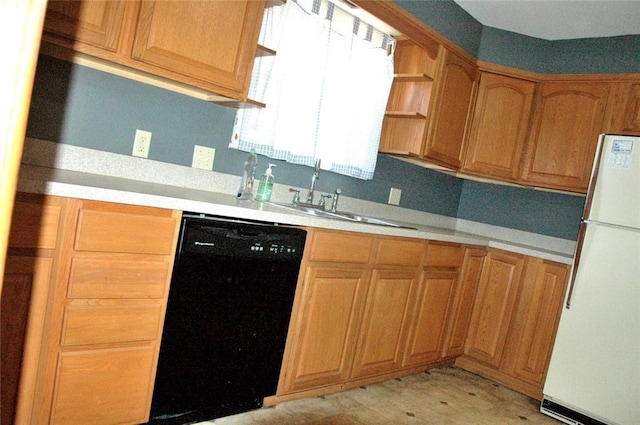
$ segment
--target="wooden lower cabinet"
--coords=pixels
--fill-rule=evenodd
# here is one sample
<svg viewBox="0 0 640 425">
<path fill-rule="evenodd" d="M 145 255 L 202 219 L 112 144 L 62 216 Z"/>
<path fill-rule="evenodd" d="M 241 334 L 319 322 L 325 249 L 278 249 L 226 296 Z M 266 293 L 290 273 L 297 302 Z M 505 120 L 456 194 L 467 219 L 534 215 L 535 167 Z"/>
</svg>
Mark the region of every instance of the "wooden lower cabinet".
<svg viewBox="0 0 640 425">
<path fill-rule="evenodd" d="M 463 354 L 468 331 L 471 321 L 471 317 L 476 297 L 477 287 L 482 272 L 487 250 L 473 247 L 467 247 L 464 252 L 464 257 L 461 271 L 459 275 L 451 310 L 448 316 L 449 321 L 446 333 L 446 340 L 443 347 L 442 358 L 453 358 Z"/>
<path fill-rule="evenodd" d="M 511 388 L 537 399 L 541 399 L 543 386 L 560 315 L 570 266 L 532 257 L 525 257 L 489 249 L 487 265 L 481 277 L 464 355 L 456 360 L 456 365 L 501 383 Z"/>
<path fill-rule="evenodd" d="M 426 241 L 417 239 L 367 235 L 315 229 L 310 229 L 301 274 L 276 400 L 284 400 L 332 392 L 364 384 L 409 374 L 432 367 L 443 359 L 442 353 L 455 294 L 460 295 L 458 289 L 458 274 L 463 261 L 463 248 L 458 244 Z"/>
<path fill-rule="evenodd" d="M 3 416 L 3 423 L 29 424 L 83 424 L 94 425 L 135 424 L 145 422 L 148 418 L 168 289 L 180 220 L 180 212 L 168 210 L 75 199 L 18 194 L 15 210 L 17 219 L 12 227 L 12 234 L 36 233 L 14 240 L 4 278 L 15 301 L 18 296 L 17 285 L 25 286 L 19 298 L 28 305 L 28 314 L 25 319 L 22 311 L 8 319 L 3 308 L 3 328 L 24 322 L 23 342 L 16 351 L 22 352 L 22 362 L 19 366 L 19 384 L 14 410 L 3 407 L 3 415 L 15 411 L 14 419 Z"/>
<path fill-rule="evenodd" d="M 308 266 L 304 273 L 298 310 L 294 310 L 293 332 L 288 339 L 288 349 L 291 353 L 288 366 L 284 368 L 279 391 L 285 393 L 345 382 L 348 377 L 355 348 L 358 324 L 361 314 L 364 288 L 368 275 L 365 269 L 354 267 Z"/>
<path fill-rule="evenodd" d="M 404 344 L 405 328 L 408 320 L 412 290 L 417 280 L 417 270 L 383 270 L 375 269 L 373 273 L 368 290 L 363 321 L 359 332 L 360 336 L 351 374 L 352 379 L 395 371 L 401 367 Z"/>
</svg>

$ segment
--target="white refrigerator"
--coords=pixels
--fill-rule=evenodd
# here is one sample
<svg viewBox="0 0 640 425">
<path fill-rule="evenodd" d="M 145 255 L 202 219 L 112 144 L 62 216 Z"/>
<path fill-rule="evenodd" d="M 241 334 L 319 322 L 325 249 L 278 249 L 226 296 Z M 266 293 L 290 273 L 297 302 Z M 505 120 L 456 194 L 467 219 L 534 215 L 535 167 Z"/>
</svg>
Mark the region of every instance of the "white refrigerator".
<svg viewBox="0 0 640 425">
<path fill-rule="evenodd" d="M 569 424 L 581 424 L 640 425 L 640 137 L 602 135 L 600 137 L 575 255 L 573 268 L 565 305 L 562 313 L 543 391 L 542 412 Z"/>
</svg>

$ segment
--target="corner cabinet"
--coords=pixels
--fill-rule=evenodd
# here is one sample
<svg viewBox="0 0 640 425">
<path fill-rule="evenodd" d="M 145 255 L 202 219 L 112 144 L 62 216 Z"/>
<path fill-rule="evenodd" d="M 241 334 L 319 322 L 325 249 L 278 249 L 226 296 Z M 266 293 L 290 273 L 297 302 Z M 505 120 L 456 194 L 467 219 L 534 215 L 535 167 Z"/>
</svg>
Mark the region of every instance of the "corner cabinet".
<svg viewBox="0 0 640 425">
<path fill-rule="evenodd" d="M 534 257 L 526 257 L 489 248 L 486 265 L 482 273 L 472 317 L 472 321 L 463 356 L 456 359 L 456 365 L 465 369 L 501 383 L 508 387 L 540 400 L 562 307 L 570 266 Z"/>
<path fill-rule="evenodd" d="M 419 46 L 410 40 L 401 38 L 397 45 L 395 55 L 395 74 L 384 120 L 379 151 L 383 153 L 415 157 L 431 161 L 455 169 L 460 166 L 462 146 L 468 130 L 467 124 L 469 120 L 476 90 L 477 70 L 475 65 L 434 42 Z"/>
<path fill-rule="evenodd" d="M 208 1 L 117 1 L 93 0 L 71 1 L 51 0 L 48 5 L 43 37 L 45 43 L 59 46 L 107 61 L 113 67 L 122 66 L 132 71 L 172 81 L 240 100 L 246 100 L 249 84 L 265 2 L 260 0 Z"/>
<path fill-rule="evenodd" d="M 39 329 L 36 333 L 27 332 L 17 400 L 16 423 L 47 424 L 134 424 L 144 422 L 148 419 L 159 347 L 179 225 L 179 212 L 167 210 L 65 198 L 47 197 L 60 206 L 59 231 L 51 257 L 51 276 L 40 278 L 49 284 L 44 288 L 39 284 L 32 289 L 30 308 L 36 314 L 29 314 L 27 329 Z M 9 274 L 20 270 L 13 262 L 7 270 Z M 25 204 L 17 203 L 15 208 L 23 209 Z"/>
<path fill-rule="evenodd" d="M 586 193 L 590 176 L 599 134 L 603 131 L 607 102 L 610 90 L 610 83 L 602 82 L 544 81 L 541 85 L 540 91 L 535 102 L 534 112 L 525 155 L 521 180 L 527 185 L 582 193 Z"/>
</svg>

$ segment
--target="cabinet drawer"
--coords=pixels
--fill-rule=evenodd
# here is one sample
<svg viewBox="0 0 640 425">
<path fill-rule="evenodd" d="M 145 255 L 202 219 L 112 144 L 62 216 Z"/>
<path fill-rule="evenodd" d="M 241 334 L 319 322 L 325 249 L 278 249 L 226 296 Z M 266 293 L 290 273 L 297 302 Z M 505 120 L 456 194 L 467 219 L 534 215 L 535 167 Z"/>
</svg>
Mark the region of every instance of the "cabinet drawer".
<svg viewBox="0 0 640 425">
<path fill-rule="evenodd" d="M 418 240 L 380 239 L 378 244 L 375 265 L 389 265 L 398 266 L 402 265 L 409 266 L 420 266 L 424 252 L 424 241 Z"/>
<path fill-rule="evenodd" d="M 72 306 L 67 307 L 65 311 L 62 340 L 63 346 L 140 341 L 150 341 L 157 338 L 161 323 L 162 309 L 161 305 L 125 305 L 93 306 Z"/>
<path fill-rule="evenodd" d="M 80 208 L 75 244 L 75 250 L 81 251 L 153 254 L 167 255 L 172 253 L 176 220 L 170 216 L 171 211 L 167 211 L 167 216 L 163 217 L 158 215 L 129 213 L 114 211 Z"/>
<path fill-rule="evenodd" d="M 463 256 L 463 250 L 461 246 L 456 244 L 452 244 L 435 242 L 429 242 L 427 248 L 425 266 L 430 267 L 449 267 L 456 268 L 462 266 Z"/>
<path fill-rule="evenodd" d="M 56 382 L 50 423 L 58 425 L 143 423 L 147 420 L 154 374 L 155 345 L 138 347 L 63 353 L 59 356 L 56 374 Z"/>
<path fill-rule="evenodd" d="M 92 258 L 76 258 L 72 260 L 68 294 L 68 298 L 163 298 L 170 274 L 170 264 L 166 261 L 159 261 L 126 259 Z"/>
<path fill-rule="evenodd" d="M 18 248 L 30 248 L 53 249 L 55 248 L 58 236 L 58 226 L 61 214 L 61 202 L 60 198 L 45 197 L 34 195 L 18 194 L 14 206 L 8 246 Z"/>
<path fill-rule="evenodd" d="M 373 243 L 373 237 L 360 234 L 354 234 L 342 232 L 315 231 L 313 237 L 310 256 L 311 261 L 326 261 L 352 263 L 368 263 Z"/>
</svg>

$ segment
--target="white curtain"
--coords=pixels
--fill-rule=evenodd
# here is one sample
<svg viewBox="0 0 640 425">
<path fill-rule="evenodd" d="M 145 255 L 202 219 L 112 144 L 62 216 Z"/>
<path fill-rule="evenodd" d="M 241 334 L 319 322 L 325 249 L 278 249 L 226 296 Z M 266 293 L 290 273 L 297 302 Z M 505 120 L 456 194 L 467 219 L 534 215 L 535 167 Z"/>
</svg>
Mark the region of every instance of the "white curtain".
<svg viewBox="0 0 640 425">
<path fill-rule="evenodd" d="M 321 159 L 323 169 L 363 179 L 373 179 L 383 117 L 393 77 L 393 58 L 390 52 L 391 38 L 325 0 L 289 0 L 283 5 L 266 9 L 260 43 L 277 51 L 275 56 L 256 59 L 249 97 L 265 102 L 266 108 L 245 109 L 238 111 L 230 146 L 247 151 L 253 149 L 260 154 L 298 164 L 314 166 L 316 159 Z"/>
</svg>

